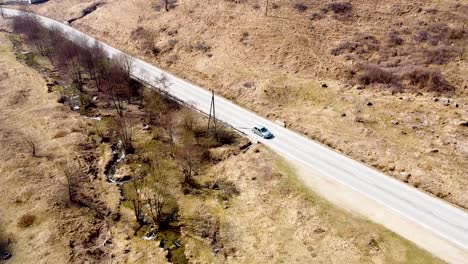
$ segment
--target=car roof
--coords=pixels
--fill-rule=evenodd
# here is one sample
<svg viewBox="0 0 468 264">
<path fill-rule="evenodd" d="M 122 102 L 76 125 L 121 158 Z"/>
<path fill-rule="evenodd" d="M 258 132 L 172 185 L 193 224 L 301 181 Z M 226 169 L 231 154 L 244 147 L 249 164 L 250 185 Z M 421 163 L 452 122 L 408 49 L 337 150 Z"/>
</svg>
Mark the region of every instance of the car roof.
<svg viewBox="0 0 468 264">
<path fill-rule="evenodd" d="M 266 128 L 265 126 L 261 125 L 256 125 L 255 127 L 259 129 Z"/>
</svg>

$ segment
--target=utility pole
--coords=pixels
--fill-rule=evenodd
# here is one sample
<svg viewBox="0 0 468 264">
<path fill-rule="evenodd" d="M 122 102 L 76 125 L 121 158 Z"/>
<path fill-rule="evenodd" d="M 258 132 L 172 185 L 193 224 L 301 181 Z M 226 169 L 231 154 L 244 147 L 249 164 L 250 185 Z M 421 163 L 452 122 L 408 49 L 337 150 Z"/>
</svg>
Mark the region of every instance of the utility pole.
<svg viewBox="0 0 468 264">
<path fill-rule="evenodd" d="M 214 99 L 215 99 L 214 95 L 214 91 L 212 89 L 212 95 L 210 109 L 208 124 L 208 131 L 210 128 L 211 123 L 213 123 L 213 127 L 216 134 L 216 116 L 215 107 L 215 103 Z"/>
</svg>

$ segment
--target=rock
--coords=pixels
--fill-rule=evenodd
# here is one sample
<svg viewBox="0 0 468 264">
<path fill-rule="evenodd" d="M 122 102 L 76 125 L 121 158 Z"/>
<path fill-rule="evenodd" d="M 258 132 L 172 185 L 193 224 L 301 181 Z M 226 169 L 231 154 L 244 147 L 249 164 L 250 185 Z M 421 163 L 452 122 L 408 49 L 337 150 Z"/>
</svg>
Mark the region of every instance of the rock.
<svg viewBox="0 0 468 264">
<path fill-rule="evenodd" d="M 365 88 L 363 87 L 365 86 L 358 85 L 354 86 L 354 89 L 358 90 L 362 90 Z"/>
<path fill-rule="evenodd" d="M 116 213 L 112 213 L 111 216 L 110 216 L 113 221 L 119 221 L 121 217 L 121 214 L 118 212 L 114 212 Z"/>
<path fill-rule="evenodd" d="M 389 122 L 393 125 L 397 125 L 400 123 L 396 120 L 392 120 Z"/>
<path fill-rule="evenodd" d="M 124 254 L 126 254 L 130 252 L 130 248 L 126 247 L 123 251 Z"/>
<path fill-rule="evenodd" d="M 59 103 L 64 104 L 68 102 L 69 100 L 67 96 L 62 95 L 57 101 Z"/>
<path fill-rule="evenodd" d="M 320 228 L 316 228 L 313 232 L 316 234 L 321 234 L 325 232 L 327 230 L 323 230 L 325 229 L 318 227 Z"/>
<path fill-rule="evenodd" d="M 238 149 L 243 150 L 248 149 L 252 144 L 252 142 L 250 141 L 246 141 L 238 147 L 240 148 Z"/>
<path fill-rule="evenodd" d="M 150 126 L 146 124 L 143 124 L 143 128 L 141 128 L 145 131 L 146 131 L 150 130 Z"/>
<path fill-rule="evenodd" d="M 328 88 L 328 85 L 325 83 L 323 83 L 322 86 L 322 88 Z"/>
<path fill-rule="evenodd" d="M 406 172 L 402 172 L 400 173 L 400 177 L 404 182 L 408 183 L 409 179 L 411 175 L 411 174 Z"/>
<path fill-rule="evenodd" d="M 449 106 L 451 101 L 449 100 L 451 99 L 445 98 L 440 98 L 439 100 L 441 104 L 443 104 L 445 106 Z"/>
<path fill-rule="evenodd" d="M 0 260 L 7 260 L 13 256 L 8 252 L 0 252 Z"/>
<path fill-rule="evenodd" d="M 433 149 L 429 150 L 429 153 L 437 153 L 440 151 L 437 149 Z"/>
<path fill-rule="evenodd" d="M 373 106 L 373 103 L 372 102 L 368 102 L 367 105 L 368 106 Z"/>
<path fill-rule="evenodd" d="M 463 126 L 468 127 L 468 121 L 466 120 L 464 121 L 462 121 L 458 123 L 459 126 Z"/>
<path fill-rule="evenodd" d="M 346 117 L 346 113 L 341 113 L 341 117 Z"/>
<path fill-rule="evenodd" d="M 246 88 L 252 88 L 254 84 L 251 82 L 247 82 L 242 85 Z"/>
<path fill-rule="evenodd" d="M 276 124 L 281 126 L 284 127 L 285 127 L 285 122 L 280 120 L 275 120 L 275 122 Z"/>
</svg>

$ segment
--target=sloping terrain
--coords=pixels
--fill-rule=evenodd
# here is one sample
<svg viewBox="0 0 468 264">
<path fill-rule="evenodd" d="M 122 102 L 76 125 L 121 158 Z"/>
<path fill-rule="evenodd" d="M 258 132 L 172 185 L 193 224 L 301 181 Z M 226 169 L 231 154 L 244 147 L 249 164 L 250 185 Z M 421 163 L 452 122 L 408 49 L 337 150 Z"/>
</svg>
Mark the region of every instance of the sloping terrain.
<svg viewBox="0 0 468 264">
<path fill-rule="evenodd" d="M 31 263 L 39 260 L 49 263 L 97 263 L 101 262 L 166 263 L 164 250 L 159 248 L 159 241 L 146 241 L 134 229 L 136 224 L 132 210 L 120 203 L 123 198 L 115 185 L 102 178 L 108 148 L 105 143 L 96 145 L 97 127 L 93 122 L 57 102 L 59 86 L 47 87 L 56 82 L 43 75 L 50 66 L 50 62 L 38 55 L 30 56 L 15 49 L 12 43 L 22 46 L 20 38 L 14 35 L 1 33 L 0 38 L 0 129 L 2 152 L 0 158 L 0 192 L 7 198 L 0 200 L 0 247 L 5 237 L 9 242 L 6 248 L 13 255 L 6 263 Z M 291 262 L 308 263 L 312 261 L 338 263 L 345 261 L 352 263 L 374 262 L 385 263 L 440 263 L 435 258 L 380 226 L 373 224 L 335 208 L 313 194 L 295 179 L 294 171 L 264 147 L 254 146 L 239 152 L 236 147 L 214 149 L 217 163 L 200 171 L 195 180 L 209 188 L 178 197 L 183 221 L 189 222 L 195 215 L 205 219 L 215 215 L 219 220 L 216 243 L 223 246 L 216 257 L 212 252 L 212 244 L 207 243 L 205 236 L 195 236 L 186 224 L 182 230 L 182 240 L 187 258 L 194 263 L 252 263 Z M 71 163 L 78 155 L 88 173 L 77 194 L 80 203 L 72 203 L 63 166 Z M 141 128 L 141 123 L 135 123 L 135 145 L 144 145 L 143 139 L 153 140 L 159 136 Z M 134 105 L 125 107 L 140 122 L 144 114 Z M 102 103 L 102 115 L 109 117 L 112 111 Z M 144 158 L 145 152 L 139 149 L 129 159 L 135 161 L 138 154 Z M 226 182 L 234 182 L 234 191 Z M 150 145 L 149 150 L 155 151 L 154 145 Z"/>
<path fill-rule="evenodd" d="M 270 1 L 267 17 L 263 1 L 192 1 L 170 2 L 168 12 L 160 1 L 124 0 L 110 1 L 97 5 L 97 1 L 50 1 L 30 8 L 34 11 L 64 22 L 81 16 L 72 25 L 125 51 L 145 59 L 193 82 L 213 89 L 218 93 L 273 120 L 281 120 L 287 126 L 405 182 L 464 208 L 468 208 L 468 192 L 467 90 L 468 83 L 466 56 L 467 39 L 466 24 L 467 4 L 451 1 L 388 1 L 378 4 L 374 1 L 359 1 L 334 3 L 330 1 Z"/>
</svg>

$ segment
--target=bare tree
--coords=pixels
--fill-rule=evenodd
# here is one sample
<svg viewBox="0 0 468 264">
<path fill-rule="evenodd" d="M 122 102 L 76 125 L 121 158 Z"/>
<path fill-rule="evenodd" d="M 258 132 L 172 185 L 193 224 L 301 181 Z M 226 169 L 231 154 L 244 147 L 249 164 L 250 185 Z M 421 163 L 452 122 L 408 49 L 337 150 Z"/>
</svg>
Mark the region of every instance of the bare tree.
<svg viewBox="0 0 468 264">
<path fill-rule="evenodd" d="M 49 32 L 34 15 L 28 13 L 24 13 L 20 15 L 13 17 L 13 22 L 12 24 L 14 32 L 25 35 L 27 41 L 36 47 L 36 48 L 42 56 L 46 56 L 50 61 L 52 53 L 50 40 L 49 36 Z"/>
<path fill-rule="evenodd" d="M 194 131 L 195 123 L 195 117 L 194 113 L 191 109 L 187 108 L 184 108 L 182 111 L 182 124 L 185 130 L 189 132 L 193 132 Z"/>
<path fill-rule="evenodd" d="M 120 139 L 125 150 L 130 153 L 134 151 L 133 144 L 133 127 L 132 120 L 126 116 L 123 115 L 116 119 L 116 131 L 119 138 Z"/>
<path fill-rule="evenodd" d="M 168 224 L 177 217 L 178 209 L 177 203 L 171 192 L 168 175 L 165 168 L 155 160 L 153 160 L 147 179 L 146 197 L 148 205 L 148 212 L 152 219 L 154 224 L 156 224 L 160 227 Z"/>
<path fill-rule="evenodd" d="M 136 219 L 137 223 L 143 223 L 144 221 L 143 204 L 144 206 L 143 190 L 142 192 L 143 186 L 143 177 L 140 175 L 136 175 L 132 181 L 132 185 L 134 193 L 131 199 L 132 203 L 132 205 Z"/>
<path fill-rule="evenodd" d="M 183 179 L 182 184 L 183 182 L 184 187 L 189 187 L 194 185 L 193 175 L 195 174 L 198 168 L 199 163 L 200 159 L 200 154 L 198 150 L 196 145 L 196 141 L 195 137 L 192 132 L 188 131 L 184 131 L 184 132 L 181 136 L 180 141 L 177 147 L 176 154 L 176 160 L 182 170 L 183 174 Z"/>
<path fill-rule="evenodd" d="M 148 119 L 150 124 L 159 124 L 161 120 L 161 118 L 164 113 L 166 108 L 166 104 L 161 95 L 156 92 L 157 91 L 152 90 L 148 90 L 144 96 L 145 105 L 147 116 L 148 114 Z"/>
<path fill-rule="evenodd" d="M 93 46 L 89 47 L 89 46 L 85 46 L 85 48 L 80 56 L 80 62 L 89 75 L 91 79 L 95 82 L 96 87 L 98 91 L 101 91 L 101 79 L 99 75 L 102 74 L 102 70 L 99 68 L 105 67 L 107 60 L 106 54 L 104 50 L 100 44 L 96 41 Z M 83 44 L 87 45 L 87 40 L 82 40 Z"/>
<path fill-rule="evenodd" d="M 122 57 L 120 57 L 110 62 L 109 65 L 104 68 L 104 72 L 102 77 L 102 85 L 103 91 L 106 95 L 108 99 L 112 102 L 114 108 L 119 116 L 123 116 L 124 106 L 124 100 L 129 97 L 131 76 L 130 74 L 131 68 L 131 61 Z"/>
<path fill-rule="evenodd" d="M 38 151 L 38 145 L 39 145 L 37 137 L 30 131 L 24 131 L 23 134 L 23 139 L 26 144 L 30 150 L 31 154 L 33 157 L 37 157 Z"/>
<path fill-rule="evenodd" d="M 83 72 L 82 65 L 80 59 L 81 55 L 84 53 L 85 47 L 66 39 L 63 39 L 63 42 L 58 46 L 57 55 L 59 69 L 60 69 L 69 76 L 79 91 L 83 93 L 83 87 L 84 83 L 83 78 Z"/>
<path fill-rule="evenodd" d="M 164 129 L 168 135 L 171 146 L 175 145 L 174 144 L 174 132 L 176 125 L 174 114 L 170 112 L 168 112 L 161 116 L 161 124 Z"/>
</svg>

